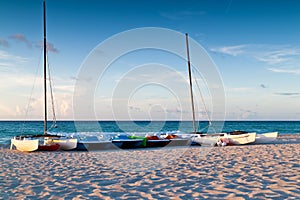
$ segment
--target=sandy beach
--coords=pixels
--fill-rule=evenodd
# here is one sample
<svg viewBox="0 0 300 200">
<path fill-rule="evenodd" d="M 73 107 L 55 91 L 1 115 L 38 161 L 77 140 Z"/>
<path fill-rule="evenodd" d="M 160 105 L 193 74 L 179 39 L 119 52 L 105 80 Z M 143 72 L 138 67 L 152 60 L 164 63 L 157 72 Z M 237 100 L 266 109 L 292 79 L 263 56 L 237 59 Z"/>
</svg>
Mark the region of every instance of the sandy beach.
<svg viewBox="0 0 300 200">
<path fill-rule="evenodd" d="M 285 135 L 279 137 L 275 144 L 216 147 L 192 147 L 110 151 L 86 152 L 41 152 L 25 153 L 4 149 L 0 149 L 0 199 L 300 199 L 300 135 Z"/>
</svg>

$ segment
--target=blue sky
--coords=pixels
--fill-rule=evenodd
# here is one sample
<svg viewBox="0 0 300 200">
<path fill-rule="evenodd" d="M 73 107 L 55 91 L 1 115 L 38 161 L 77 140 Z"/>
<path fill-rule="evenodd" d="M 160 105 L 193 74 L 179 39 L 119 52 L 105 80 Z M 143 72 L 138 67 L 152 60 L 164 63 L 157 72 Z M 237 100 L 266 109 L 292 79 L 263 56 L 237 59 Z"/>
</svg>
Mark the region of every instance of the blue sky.
<svg viewBox="0 0 300 200">
<path fill-rule="evenodd" d="M 223 81 L 225 94 L 226 119 L 233 120 L 281 120 L 300 120 L 300 28 L 299 24 L 300 14 L 300 2 L 295 0 L 253 1 L 222 0 L 216 1 L 188 0 L 184 1 L 168 0 L 137 1 L 133 0 L 129 1 L 75 0 L 47 0 L 47 37 L 49 44 L 49 62 L 55 87 L 55 100 L 59 119 L 73 119 L 72 97 L 79 70 L 86 57 L 98 44 L 114 35 L 134 28 L 151 27 L 159 27 L 171 29 L 183 33 L 189 32 L 189 36 L 203 46 L 216 65 Z M 0 106 L 0 119 L 38 119 L 42 118 L 41 53 L 42 27 L 42 0 L 2 0 L 0 4 L 0 86 L 1 93 Z M 122 113 L 112 113 L 110 106 L 112 91 L 120 78 L 134 67 L 139 65 L 156 62 L 171 66 L 178 71 L 187 79 L 186 65 L 184 61 L 158 51 L 144 51 L 122 57 L 106 72 L 106 76 L 95 92 L 95 112 L 98 119 L 126 119 Z M 180 112 L 185 121 L 191 117 L 188 99 L 185 105 L 178 106 L 173 94 L 162 88 L 154 85 L 138 91 L 135 96 L 128 100 L 128 111 L 133 119 L 173 119 L 180 118 L 174 111 Z M 198 108 L 197 118 L 206 119 L 203 113 L 204 109 L 197 95 Z M 212 112 L 209 102 L 209 91 L 203 86 L 204 97 L 208 102 L 208 110 Z M 157 80 L 166 78 L 157 72 Z M 174 82 L 175 85 L 182 82 Z"/>
</svg>

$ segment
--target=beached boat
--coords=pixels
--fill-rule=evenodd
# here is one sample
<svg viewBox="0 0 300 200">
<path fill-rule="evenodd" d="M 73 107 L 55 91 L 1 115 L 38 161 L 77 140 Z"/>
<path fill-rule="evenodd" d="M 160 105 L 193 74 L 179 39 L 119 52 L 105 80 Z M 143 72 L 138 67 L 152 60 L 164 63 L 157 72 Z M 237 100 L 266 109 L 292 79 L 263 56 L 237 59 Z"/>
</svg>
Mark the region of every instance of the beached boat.
<svg viewBox="0 0 300 200">
<path fill-rule="evenodd" d="M 125 149 L 138 148 L 142 147 L 143 139 L 114 139 L 112 140 L 112 144 L 113 144 L 119 148 Z"/>
<path fill-rule="evenodd" d="M 173 133 L 180 138 L 180 139 L 185 140 L 187 141 L 187 145 L 192 145 L 190 146 L 196 145 L 200 145 L 200 143 L 195 141 L 197 141 L 197 138 L 201 137 L 200 136 L 199 134 L 191 133 L 185 133 L 178 131 L 176 132 L 178 133 Z"/>
<path fill-rule="evenodd" d="M 190 92 L 192 108 L 193 126 L 194 130 L 193 131 L 194 134 L 199 136 L 193 138 L 193 142 L 197 143 L 201 145 L 204 144 L 209 145 L 222 144 L 222 146 L 226 145 L 239 144 L 237 145 L 243 144 L 247 144 L 252 143 L 255 141 L 256 133 L 249 133 L 240 131 L 236 131 L 229 133 L 225 133 L 205 134 L 198 134 L 196 127 L 195 118 L 194 104 L 193 95 L 192 78 L 190 62 L 189 50 L 188 39 L 188 34 L 186 34 L 186 46 L 187 50 L 188 70 L 189 78 Z M 205 104 L 204 105 L 204 106 L 206 113 L 208 113 Z M 208 122 L 211 122 L 210 118 Z"/>
<path fill-rule="evenodd" d="M 235 132 L 228 133 L 210 134 L 199 134 L 199 137 L 195 137 L 193 138 L 193 142 L 195 142 L 201 145 L 209 145 L 214 146 L 218 144 L 220 147 L 220 145 L 224 146 L 231 145 L 237 145 L 250 144 L 255 142 L 256 136 L 256 132 L 251 133 L 239 131 L 235 131 Z"/>
<path fill-rule="evenodd" d="M 237 145 L 248 144 L 254 143 L 256 138 L 256 132 L 249 133 L 247 132 L 242 132 L 238 133 L 234 132 L 229 133 L 225 134 L 223 138 L 225 138 L 229 140 L 229 144 Z"/>
<path fill-rule="evenodd" d="M 220 137 L 224 136 L 224 134 L 221 134 L 217 136 L 217 135 L 204 134 L 200 135 L 200 134 L 196 136 L 198 137 L 192 137 L 192 142 L 193 142 L 199 145 L 206 145 L 213 146 L 217 144 L 218 140 L 220 140 Z"/>
<path fill-rule="evenodd" d="M 117 148 L 112 142 L 108 140 L 104 140 L 102 137 L 100 138 L 97 136 L 86 136 L 82 137 L 78 137 L 78 140 L 76 148 L 73 150 L 84 151 L 91 151 L 106 150 L 117 149 Z"/>
<path fill-rule="evenodd" d="M 188 134 L 190 137 L 193 144 L 194 143 L 200 145 L 214 145 L 218 142 L 219 136 L 225 135 L 222 133 L 217 133 L 213 135 L 209 134 L 202 134 L 202 132 L 198 132 L 197 129 L 195 117 L 195 113 L 194 98 L 192 80 L 192 75 L 191 64 L 190 60 L 189 49 L 188 35 L 186 32 L 186 43 L 187 61 L 188 69 L 189 83 L 190 95 L 192 111 L 193 128 L 193 132 L 189 134 Z M 205 105 L 204 102 L 203 103 L 206 113 L 208 113 Z M 211 122 L 211 120 L 209 119 L 210 124 Z M 210 117 L 207 115 L 208 119 Z M 196 135 L 195 136 L 191 136 L 192 135 Z"/>
<path fill-rule="evenodd" d="M 255 142 L 253 143 L 258 144 L 271 143 L 275 141 L 276 140 L 278 136 L 278 132 L 267 132 L 269 133 L 257 134 L 256 137 Z"/>
<path fill-rule="evenodd" d="M 163 147 L 169 144 L 170 142 L 170 140 L 169 139 L 165 139 L 157 136 L 158 135 L 152 135 L 150 136 L 146 136 L 146 147 Z"/>
<path fill-rule="evenodd" d="M 54 142 L 53 143 L 53 138 L 59 137 L 57 136 L 56 136 L 48 134 L 39 134 L 37 135 L 31 135 L 30 137 L 34 139 L 38 139 L 38 150 L 41 151 L 55 151 L 59 149 L 60 145 Z"/>
<path fill-rule="evenodd" d="M 34 139 L 30 137 L 18 136 L 17 136 L 13 138 L 12 137 L 11 142 L 10 149 L 15 149 L 24 152 L 30 152 L 35 151 L 37 150 L 39 145 L 39 141 L 38 139 Z"/>
<path fill-rule="evenodd" d="M 57 146 L 56 144 L 59 144 L 59 149 L 62 150 L 71 150 L 77 147 L 77 138 L 73 138 L 66 136 L 58 135 L 51 133 L 52 134 L 48 133 L 46 134 L 32 135 L 29 137 L 39 139 L 39 146 L 38 150 L 42 150 L 41 149 L 45 151 L 48 148 L 50 152 L 52 149 L 55 150 Z M 49 147 L 49 146 L 53 145 L 55 147 L 51 148 Z M 45 148 L 42 146 L 46 146 Z"/>
<path fill-rule="evenodd" d="M 105 150 L 109 150 L 116 149 L 116 146 L 111 143 L 113 142 L 109 141 L 79 141 L 77 144 L 76 148 L 73 150 L 82 151 L 92 151 Z"/>
<path fill-rule="evenodd" d="M 112 143 L 118 147 L 119 148 L 126 149 L 137 148 L 142 147 L 144 139 L 142 138 L 133 138 L 129 136 L 125 135 L 119 135 L 115 136 L 111 139 Z"/>
<path fill-rule="evenodd" d="M 174 133 L 168 134 L 169 133 L 162 135 L 161 136 L 165 139 L 169 140 L 171 141 L 167 144 L 168 148 L 170 146 L 187 146 L 191 145 L 192 141 L 190 137 L 180 137 L 182 136 L 175 134 L 177 133 L 172 134 Z"/>
<path fill-rule="evenodd" d="M 43 2 L 43 18 L 44 16 L 43 25 L 44 32 L 43 51 L 44 60 L 43 67 L 43 72 L 44 78 L 43 76 L 44 82 L 43 80 L 44 92 L 44 134 L 42 135 L 26 136 L 18 136 L 11 139 L 11 148 L 15 147 L 17 150 L 22 149 L 22 151 L 46 150 L 53 151 L 54 151 L 58 149 L 60 145 L 52 141 L 49 137 L 52 138 L 57 136 L 55 136 L 47 134 L 47 81 L 48 77 L 47 76 L 47 51 L 46 30 L 46 4 L 45 0 Z M 64 140 L 66 148 L 68 146 L 72 146 L 73 142 L 73 141 L 68 140 Z M 52 94 L 52 90 L 50 74 L 49 72 L 49 79 L 51 91 L 51 95 L 52 105 L 53 103 Z M 61 137 L 57 138 L 57 142 L 62 142 L 60 138 Z M 38 141 L 38 148 L 36 148 L 36 144 Z M 32 145 L 32 147 L 29 146 Z M 54 107 L 53 110 L 54 112 Z"/>
</svg>

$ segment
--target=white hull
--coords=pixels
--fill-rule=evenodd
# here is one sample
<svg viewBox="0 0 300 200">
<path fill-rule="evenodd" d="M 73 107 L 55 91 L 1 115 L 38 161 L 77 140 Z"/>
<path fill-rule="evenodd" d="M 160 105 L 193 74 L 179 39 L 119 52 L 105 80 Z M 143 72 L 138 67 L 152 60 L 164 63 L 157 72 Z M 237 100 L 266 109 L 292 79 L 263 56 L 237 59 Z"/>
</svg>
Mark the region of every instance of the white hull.
<svg viewBox="0 0 300 200">
<path fill-rule="evenodd" d="M 26 138 L 22 139 L 18 139 L 14 138 L 12 139 L 11 140 L 11 148 L 10 146 L 11 150 L 14 146 L 17 150 L 24 152 L 29 152 L 36 151 L 38 149 L 39 141 L 38 139 L 28 139 Z"/>
<path fill-rule="evenodd" d="M 278 136 L 278 132 L 268 132 L 270 133 L 258 134 L 256 135 L 256 139 L 254 143 L 257 144 L 270 143 L 276 140 Z"/>
<path fill-rule="evenodd" d="M 219 137 L 213 136 L 205 136 L 201 137 L 196 137 L 190 138 L 193 140 L 191 141 L 200 145 L 207 145 L 214 146 L 217 142 Z"/>
<path fill-rule="evenodd" d="M 195 137 L 192 138 L 192 141 L 201 145 L 209 145 L 213 146 L 214 145 L 220 140 L 225 139 L 229 140 L 229 144 L 226 145 L 234 144 L 232 145 L 238 145 L 247 144 L 255 142 L 256 137 L 256 133 L 254 132 L 252 133 L 246 133 L 235 135 L 228 134 L 226 133 L 222 133 L 211 135 L 208 134 Z"/>
<path fill-rule="evenodd" d="M 225 135 L 222 133 L 218 134 L 213 134 L 215 135 L 206 134 L 201 134 L 203 135 L 197 134 L 175 134 L 177 135 L 181 138 L 185 139 L 189 139 L 190 141 L 190 143 L 195 143 L 201 145 L 215 145 L 220 137 L 220 136 L 217 135 Z"/>
<path fill-rule="evenodd" d="M 75 138 L 60 138 L 58 139 L 54 139 L 52 140 L 53 142 L 58 144 L 60 145 L 60 149 L 63 150 L 71 150 L 76 148 L 77 146 L 77 139 Z"/>
<path fill-rule="evenodd" d="M 223 138 L 227 139 L 225 138 L 229 139 L 230 144 L 233 144 L 238 145 L 254 143 L 256 138 L 256 132 L 252 132 L 254 133 L 245 133 L 237 135 L 224 134 Z"/>
</svg>

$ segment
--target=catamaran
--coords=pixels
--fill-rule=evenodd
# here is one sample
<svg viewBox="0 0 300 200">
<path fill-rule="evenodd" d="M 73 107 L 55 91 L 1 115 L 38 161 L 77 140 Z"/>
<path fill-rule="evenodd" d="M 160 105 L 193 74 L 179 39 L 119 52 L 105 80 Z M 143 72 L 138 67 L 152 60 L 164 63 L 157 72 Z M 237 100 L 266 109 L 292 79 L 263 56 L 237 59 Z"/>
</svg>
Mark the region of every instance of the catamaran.
<svg viewBox="0 0 300 200">
<path fill-rule="evenodd" d="M 237 133 L 238 132 L 225 133 L 205 134 L 197 132 L 196 124 L 195 121 L 194 100 L 193 94 L 192 77 L 190 60 L 189 51 L 188 35 L 186 32 L 186 43 L 188 70 L 189 77 L 190 93 L 191 102 L 192 108 L 193 126 L 193 130 L 192 134 L 188 134 L 191 138 L 193 142 L 202 145 L 209 145 L 213 146 L 217 144 L 219 142 L 224 145 L 235 144 L 247 144 L 252 143 L 255 141 L 256 137 L 256 133 L 241 132 Z"/>
<path fill-rule="evenodd" d="M 10 148 L 12 149 L 14 148 L 21 151 L 25 152 L 29 152 L 37 150 L 50 151 L 54 151 L 60 148 L 64 150 L 70 150 L 76 148 L 77 142 L 77 138 L 69 138 L 47 133 L 47 76 L 47 50 L 46 45 L 47 47 L 46 34 L 46 0 L 43 0 L 43 29 L 44 33 L 43 46 L 44 65 L 43 69 L 44 73 L 44 115 L 44 134 L 36 135 L 26 135 L 16 136 L 11 139 L 11 144 Z M 52 89 L 51 92 L 52 95 Z"/>
</svg>

